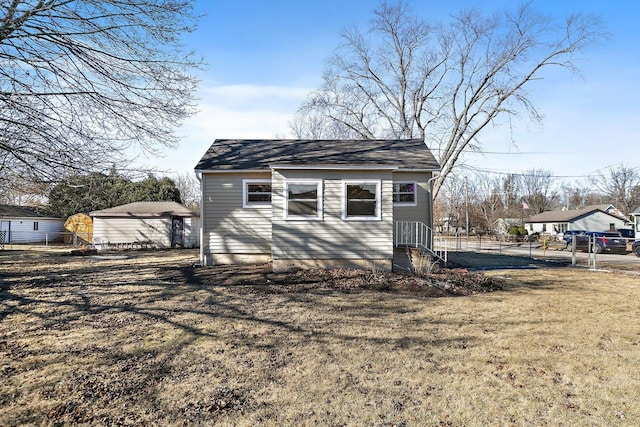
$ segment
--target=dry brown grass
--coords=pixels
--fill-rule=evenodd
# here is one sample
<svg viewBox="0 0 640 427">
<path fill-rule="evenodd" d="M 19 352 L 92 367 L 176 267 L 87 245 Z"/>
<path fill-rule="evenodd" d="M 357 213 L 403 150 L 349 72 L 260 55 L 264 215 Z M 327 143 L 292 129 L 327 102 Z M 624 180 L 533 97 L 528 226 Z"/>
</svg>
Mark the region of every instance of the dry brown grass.
<svg viewBox="0 0 640 427">
<path fill-rule="evenodd" d="M 107 425 L 155 424 L 256 425 L 640 425 L 640 405 L 636 396 L 640 387 L 640 279 L 634 276 L 566 268 L 487 272 L 507 278 L 505 290 L 464 297 L 426 298 L 375 291 L 337 290 L 321 286 L 278 287 L 258 268 L 191 268 L 196 254 L 186 251 L 139 254 L 126 259 L 69 258 L 43 253 L 0 252 L 0 425 L 49 425 L 81 423 Z"/>
</svg>

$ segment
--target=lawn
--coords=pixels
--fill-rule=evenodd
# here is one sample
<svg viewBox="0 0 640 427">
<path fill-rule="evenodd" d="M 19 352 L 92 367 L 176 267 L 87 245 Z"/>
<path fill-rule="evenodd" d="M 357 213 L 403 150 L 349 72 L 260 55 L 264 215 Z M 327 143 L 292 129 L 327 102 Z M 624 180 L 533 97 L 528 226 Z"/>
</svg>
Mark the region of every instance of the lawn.
<svg viewBox="0 0 640 427">
<path fill-rule="evenodd" d="M 640 425 L 640 278 L 628 274 L 596 272 L 566 267 L 486 271 L 483 276 L 502 280 L 502 289 L 455 296 L 439 287 L 432 292 L 420 291 L 421 279 L 400 287 L 405 280 L 371 272 L 338 272 L 286 275 L 270 274 L 265 266 L 193 268 L 197 255 L 191 251 L 129 253 L 107 257 L 70 257 L 35 251 L 0 251 L 0 425 L 182 425 L 448 425 L 452 426 L 499 425 Z"/>
</svg>

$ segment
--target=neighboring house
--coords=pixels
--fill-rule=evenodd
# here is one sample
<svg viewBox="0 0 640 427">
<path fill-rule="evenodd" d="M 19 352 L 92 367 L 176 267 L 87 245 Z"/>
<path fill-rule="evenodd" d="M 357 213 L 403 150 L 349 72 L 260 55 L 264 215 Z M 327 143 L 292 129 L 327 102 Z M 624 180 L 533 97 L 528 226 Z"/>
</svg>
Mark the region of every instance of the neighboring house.
<svg viewBox="0 0 640 427">
<path fill-rule="evenodd" d="M 123 245 L 141 245 L 159 248 L 180 247 L 196 247 L 199 243 L 199 231 L 200 225 L 199 216 L 185 206 L 175 202 L 135 202 L 115 207 L 91 212 L 90 215 L 93 219 L 93 243 L 98 248 Z"/>
<path fill-rule="evenodd" d="M 629 220 L 628 216 L 613 205 L 609 204 L 602 204 L 600 205 L 589 205 L 582 208 L 583 209 L 599 209 L 607 213 L 620 218 L 624 220 L 627 226 L 631 226 L 631 222 Z"/>
<path fill-rule="evenodd" d="M 521 226 L 522 222 L 522 218 L 499 218 L 491 224 L 491 231 L 499 235 L 504 235 L 508 234 L 512 227 L 516 226 L 517 227 Z"/>
<path fill-rule="evenodd" d="M 202 229 L 201 264 L 273 262 L 274 271 L 313 267 L 375 267 L 392 270 L 394 255 L 394 231 L 397 241 L 407 242 L 421 239 L 425 245 L 432 233 L 432 197 L 431 180 L 439 165 L 423 141 L 414 140 L 215 140 L 195 168 L 201 180 L 201 207 Z"/>
<path fill-rule="evenodd" d="M 65 219 L 52 212 L 42 208 L 24 206 L 0 205 L 0 239 L 5 243 L 38 243 L 62 240 L 62 235 Z"/>
<path fill-rule="evenodd" d="M 628 222 L 628 220 L 615 214 L 606 211 L 600 208 L 608 205 L 589 206 L 575 210 L 549 211 L 533 216 L 525 221 L 525 226 L 529 233 L 537 232 L 554 236 L 563 234 L 565 231 L 576 230 L 599 231 L 614 231 L 624 227 Z"/>
</svg>

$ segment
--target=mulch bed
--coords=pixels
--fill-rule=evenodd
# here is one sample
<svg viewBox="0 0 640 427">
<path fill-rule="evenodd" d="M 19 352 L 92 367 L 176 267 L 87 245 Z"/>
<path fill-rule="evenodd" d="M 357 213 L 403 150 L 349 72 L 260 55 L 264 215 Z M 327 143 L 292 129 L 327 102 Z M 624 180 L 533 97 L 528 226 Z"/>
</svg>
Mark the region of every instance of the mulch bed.
<svg viewBox="0 0 640 427">
<path fill-rule="evenodd" d="M 258 266 L 221 266 L 197 268 L 189 272 L 193 281 L 208 285 L 236 286 L 238 292 L 257 293 L 296 293 L 320 290 L 350 292 L 364 291 L 383 292 L 424 297 L 460 296 L 502 290 L 505 284 L 504 280 L 460 269 L 453 270 L 443 269 L 428 275 L 404 274 L 345 269 L 320 269 L 302 270 L 284 273 L 273 273 L 269 264 Z"/>
</svg>

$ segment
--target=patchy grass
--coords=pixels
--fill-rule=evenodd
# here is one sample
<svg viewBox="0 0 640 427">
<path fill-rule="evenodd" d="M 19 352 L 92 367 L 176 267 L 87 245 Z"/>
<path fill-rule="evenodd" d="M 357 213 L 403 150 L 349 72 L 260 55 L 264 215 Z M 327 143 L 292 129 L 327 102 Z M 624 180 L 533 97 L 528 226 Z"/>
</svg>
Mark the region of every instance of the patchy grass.
<svg viewBox="0 0 640 427">
<path fill-rule="evenodd" d="M 279 276 L 268 273 L 263 266 L 192 268 L 197 255 L 190 251 L 127 254 L 125 259 L 97 257 L 75 258 L 43 253 L 0 253 L 0 425 L 120 424 L 285 425 L 639 425 L 640 353 L 640 279 L 629 275 L 566 268 L 494 271 L 484 276 L 503 279 L 502 291 L 448 297 L 407 292 L 409 286 L 360 286 L 381 277 L 369 274 L 344 278 L 336 273 Z"/>
</svg>

